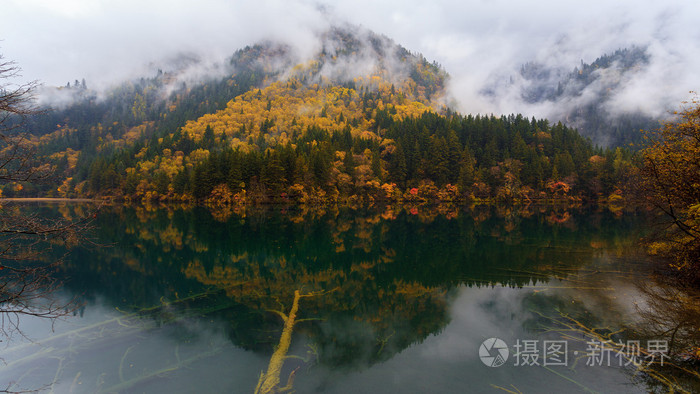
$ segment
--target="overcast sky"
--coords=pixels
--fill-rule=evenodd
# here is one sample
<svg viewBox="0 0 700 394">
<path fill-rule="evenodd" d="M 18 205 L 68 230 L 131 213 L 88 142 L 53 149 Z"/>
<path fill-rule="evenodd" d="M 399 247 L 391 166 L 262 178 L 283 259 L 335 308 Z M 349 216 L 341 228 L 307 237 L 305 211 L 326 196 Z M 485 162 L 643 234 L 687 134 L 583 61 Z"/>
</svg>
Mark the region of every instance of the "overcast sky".
<svg viewBox="0 0 700 394">
<path fill-rule="evenodd" d="M 700 89 L 700 1 L 600 0 L 572 1 L 563 0 L 529 1 L 495 0 L 431 1 L 403 0 L 399 1 L 349 0 L 334 1 L 272 0 L 241 1 L 233 0 L 0 0 L 0 54 L 22 67 L 24 80 L 38 80 L 48 85 L 64 85 L 69 81 L 85 78 L 90 86 L 98 86 L 143 72 L 145 66 L 179 52 L 196 53 L 206 59 L 218 60 L 230 55 L 237 49 L 264 39 L 282 39 L 311 54 L 316 48 L 313 34 L 332 23 L 345 22 L 360 25 L 386 35 L 405 47 L 443 65 L 452 76 L 452 91 L 464 112 L 518 112 L 529 110 L 537 112 L 537 108 L 523 108 L 523 103 L 509 100 L 488 103 L 478 94 L 486 80 L 496 75 L 506 75 L 528 61 L 538 61 L 571 69 L 582 61 L 590 63 L 602 54 L 633 45 L 648 46 L 653 65 L 628 83 L 629 87 L 617 100 L 626 105 L 645 109 L 690 98 L 688 91 Z"/>
</svg>

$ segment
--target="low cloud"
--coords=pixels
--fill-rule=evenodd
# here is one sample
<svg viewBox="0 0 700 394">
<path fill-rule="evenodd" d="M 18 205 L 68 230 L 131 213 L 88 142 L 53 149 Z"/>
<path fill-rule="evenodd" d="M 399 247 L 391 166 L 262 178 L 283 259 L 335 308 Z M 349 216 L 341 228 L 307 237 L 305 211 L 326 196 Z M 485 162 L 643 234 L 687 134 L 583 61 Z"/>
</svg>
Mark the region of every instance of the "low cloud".
<svg viewBox="0 0 700 394">
<path fill-rule="evenodd" d="M 194 54 L 200 61 L 187 78 L 198 78 L 219 72 L 221 64 L 238 49 L 265 40 L 280 41 L 290 45 L 299 58 L 308 58 L 320 49 L 319 33 L 337 24 L 359 25 L 388 37 L 413 52 L 421 52 L 428 60 L 439 62 L 451 75 L 450 93 L 463 113 L 513 113 L 549 117 L 565 112 L 561 106 L 578 103 L 529 103 L 514 92 L 504 90 L 496 98 L 483 95 L 484 89 L 494 82 L 517 78 L 521 65 L 533 61 L 564 73 L 583 62 L 590 63 L 603 54 L 634 46 L 647 48 L 650 62 L 644 68 L 624 76 L 621 84 L 608 99 L 610 112 L 640 111 L 657 116 L 677 107 L 679 103 L 689 97 L 688 91 L 700 88 L 700 27 L 694 19 L 700 12 L 700 4 L 680 0 L 663 2 L 625 0 L 612 3 L 603 0 L 581 3 L 550 1 L 508 2 L 504 0 L 456 2 L 446 1 L 427 2 L 414 0 L 378 2 L 367 0 L 348 1 L 262 0 L 255 2 L 216 0 L 202 0 L 196 3 L 167 0 L 142 1 L 74 0 L 59 3 L 48 0 L 10 0 L 4 4 L 0 36 L 3 54 L 22 66 L 25 80 L 38 79 L 50 86 L 63 86 L 66 82 L 85 78 L 91 88 L 101 88 L 120 80 L 148 75 L 156 65 L 164 63 L 178 53 Z M 369 63 L 353 64 L 352 70 L 364 67 Z"/>
</svg>

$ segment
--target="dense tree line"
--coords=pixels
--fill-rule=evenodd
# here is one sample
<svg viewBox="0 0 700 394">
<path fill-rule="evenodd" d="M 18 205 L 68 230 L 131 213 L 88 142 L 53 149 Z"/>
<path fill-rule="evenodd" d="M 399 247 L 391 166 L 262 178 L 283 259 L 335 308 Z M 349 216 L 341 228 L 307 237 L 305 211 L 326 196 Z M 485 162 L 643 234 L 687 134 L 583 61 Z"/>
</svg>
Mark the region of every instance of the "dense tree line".
<svg viewBox="0 0 700 394">
<path fill-rule="evenodd" d="M 384 110 L 376 111 L 373 120 L 385 138 L 380 141 L 353 136 L 348 129 L 332 133 L 320 127 L 310 127 L 303 133 L 284 144 L 261 146 L 245 151 L 223 144 L 218 145 L 210 128 L 198 142 L 182 134 L 133 147 L 93 161 L 87 173 L 88 191 L 97 194 L 111 194 L 152 198 L 179 198 L 187 196 L 201 201 L 211 197 L 217 187 L 224 186 L 226 193 L 236 194 L 243 191 L 261 201 L 299 198 L 301 190 L 316 191 L 345 198 L 356 195 L 392 199 L 381 185 L 390 185 L 400 192 L 417 189 L 457 187 L 453 198 L 493 198 L 501 200 L 515 200 L 560 197 L 564 194 L 590 200 L 604 198 L 618 191 L 624 174 L 631 166 L 631 154 L 621 149 L 607 150 L 596 148 L 574 130 L 561 124 L 551 125 L 545 120 L 528 119 L 520 115 L 502 116 L 465 116 L 453 113 L 442 115 L 427 111 L 419 117 L 393 120 L 391 105 Z M 206 151 L 206 159 L 170 174 L 162 168 L 147 176 L 121 172 L 126 166 L 130 166 L 139 152 L 145 154 L 140 159 L 158 162 L 164 151 L 187 154 L 196 149 Z"/>
</svg>

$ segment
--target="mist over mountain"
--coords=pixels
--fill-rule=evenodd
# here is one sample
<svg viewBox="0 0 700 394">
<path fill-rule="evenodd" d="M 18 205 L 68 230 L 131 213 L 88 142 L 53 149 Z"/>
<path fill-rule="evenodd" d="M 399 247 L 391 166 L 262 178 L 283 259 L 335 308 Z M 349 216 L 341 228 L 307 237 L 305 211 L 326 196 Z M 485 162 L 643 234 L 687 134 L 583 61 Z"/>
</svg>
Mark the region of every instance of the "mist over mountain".
<svg viewBox="0 0 700 394">
<path fill-rule="evenodd" d="M 89 88 L 102 91 L 125 80 L 155 75 L 158 69 L 169 72 L 174 55 L 183 54 L 196 58 L 201 67 L 193 67 L 190 78 L 223 77 L 227 59 L 235 49 L 266 41 L 284 43 L 300 59 L 312 59 L 322 46 L 321 34 L 332 27 L 345 24 L 358 25 L 391 38 L 407 48 L 441 64 L 452 76 L 446 87 L 454 108 L 465 114 L 522 114 L 567 120 L 559 102 L 527 102 L 514 90 L 494 97 L 484 97 L 484 89 L 518 76 L 521 65 L 532 62 L 567 75 L 582 62 L 592 64 L 597 58 L 623 48 L 644 48 L 649 63 L 637 72 L 625 74 L 625 80 L 607 101 L 606 110 L 614 114 L 642 113 L 655 118 L 662 118 L 700 88 L 700 58 L 699 29 L 694 17 L 699 14 L 698 3 L 678 0 L 639 3 L 631 0 L 611 2 L 595 0 L 586 4 L 546 1 L 525 1 L 507 4 L 496 1 L 436 1 L 428 3 L 411 0 L 396 2 L 347 1 L 265 0 L 254 3 L 237 0 L 200 0 L 197 6 L 160 0 L 145 2 L 126 1 L 76 0 L 61 2 L 11 0 L 4 5 L 0 36 L 3 54 L 22 66 L 24 80 L 38 80 L 49 86 L 65 86 L 67 82 L 86 78 Z"/>
<path fill-rule="evenodd" d="M 157 96 L 165 100 L 177 90 L 215 83 L 241 70 L 252 70 L 264 79 L 251 82 L 258 84 L 264 80 L 289 78 L 302 63 L 314 61 L 312 76 L 303 77 L 303 83 L 345 84 L 361 76 L 375 75 L 393 84 L 399 85 L 409 77 L 426 90 L 427 97 L 436 100 L 435 105 L 448 105 L 454 110 L 464 109 L 465 103 L 459 101 L 461 94 L 452 85 L 447 73 L 437 62 L 430 63 L 421 55 L 412 53 L 389 38 L 358 26 L 342 23 L 315 34 L 315 52 L 304 51 L 283 41 L 267 40 L 244 48 L 228 59 L 220 61 L 200 56 L 195 53 L 181 52 L 148 65 L 146 75 L 158 75 L 158 81 L 150 88 L 158 90 Z M 501 69 L 492 70 L 491 76 L 478 93 L 482 103 L 490 103 L 495 108 L 520 108 L 524 114 L 542 116 L 553 122 L 559 121 L 574 128 L 600 146 L 623 146 L 640 143 L 642 134 L 639 130 L 656 128 L 661 120 L 669 119 L 670 107 L 656 108 L 653 112 L 625 101 L 625 95 L 636 78 L 648 71 L 652 61 L 648 48 L 633 46 L 602 55 L 590 63 L 581 62 L 568 68 L 556 62 L 533 61 L 523 64 L 516 73 L 508 74 Z M 86 95 L 102 99 L 107 89 L 87 92 L 84 79 L 60 88 L 45 87 L 39 94 L 41 104 L 63 109 L 75 99 L 85 99 Z M 214 99 L 215 104 L 208 109 L 221 108 L 230 97 L 224 95 Z M 421 73 L 419 64 L 433 67 L 433 73 Z M 425 80 L 433 76 L 437 77 L 437 81 Z"/>
<path fill-rule="evenodd" d="M 496 102 L 501 101 L 520 102 L 522 106 L 546 113 L 546 117 L 552 121 L 561 121 L 569 126 L 577 129 L 583 135 L 592 139 L 594 143 L 603 146 L 623 146 L 633 143 L 640 143 L 643 135 L 640 131 L 658 128 L 660 121 L 669 119 L 670 113 L 662 114 L 658 111 L 648 112 L 642 109 L 620 105 L 621 96 L 635 77 L 643 73 L 650 66 L 651 60 L 646 48 L 633 47 L 618 50 L 609 54 L 604 54 L 589 64 L 582 61 L 571 69 L 532 62 L 522 65 L 518 73 L 491 82 L 482 92 L 486 99 Z"/>
<path fill-rule="evenodd" d="M 59 182 L 52 185 L 11 185 L 3 190 L 4 195 L 110 196 L 120 199 L 238 204 L 252 202 L 346 203 L 460 201 L 479 199 L 518 200 L 570 198 L 592 200 L 604 199 L 621 188 L 619 175 L 629 167 L 629 152 L 599 149 L 567 125 L 524 115 L 463 115 L 455 111 L 447 87 L 451 78 L 441 66 L 383 36 L 357 26 L 340 25 L 318 33 L 318 50 L 310 56 L 283 42 L 263 41 L 238 50 L 224 62 L 213 63 L 185 54 L 163 64 L 154 64 L 151 76 L 133 79 L 103 90 L 91 90 L 89 81 L 77 80 L 54 90 L 55 108 L 30 120 L 25 129 L 33 134 L 39 156 L 55 168 Z"/>
<path fill-rule="evenodd" d="M 446 99 L 445 90 L 449 74 L 435 62 L 430 63 L 422 55 L 412 53 L 389 38 L 360 27 L 344 24 L 318 33 L 318 51 L 309 55 L 282 41 L 265 41 L 245 46 L 223 61 L 215 62 L 190 53 L 181 53 L 148 65 L 148 73 L 130 80 L 126 80 L 104 89 L 90 89 L 85 79 L 57 87 L 43 86 L 39 92 L 39 104 L 56 110 L 30 122 L 30 132 L 41 135 L 50 132 L 61 122 L 91 124 L 116 115 L 120 122 L 134 117 L 135 101 L 144 100 L 145 106 L 154 113 L 137 116 L 138 121 L 155 120 L 166 107 L 181 104 L 198 109 L 189 111 L 180 122 L 171 123 L 171 127 L 179 127 L 185 118 L 190 120 L 207 113 L 225 108 L 226 104 L 237 96 L 254 88 L 264 88 L 274 82 L 283 82 L 294 79 L 298 86 L 320 85 L 324 86 L 343 85 L 375 91 L 382 84 L 395 85 L 396 89 L 404 87 L 404 93 L 411 91 L 409 98 L 437 108 L 443 106 Z"/>
</svg>

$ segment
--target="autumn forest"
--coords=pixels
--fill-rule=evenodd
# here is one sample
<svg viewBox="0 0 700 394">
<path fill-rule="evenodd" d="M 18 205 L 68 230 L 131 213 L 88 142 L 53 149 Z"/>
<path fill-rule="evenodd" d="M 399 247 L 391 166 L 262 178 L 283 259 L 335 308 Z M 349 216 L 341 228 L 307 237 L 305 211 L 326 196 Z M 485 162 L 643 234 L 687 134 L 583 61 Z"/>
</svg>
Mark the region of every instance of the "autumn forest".
<svg viewBox="0 0 700 394">
<path fill-rule="evenodd" d="M 71 102 L 56 105 L 54 110 L 31 119 L 28 126 L 40 157 L 56 168 L 57 182 L 43 185 L 12 183 L 2 190 L 4 196 L 106 197 L 135 201 L 173 201 L 222 205 L 253 203 L 333 203 L 360 204 L 407 201 L 417 203 L 495 201 L 509 203 L 540 201 L 620 202 L 633 161 L 631 150 L 620 148 L 600 148 L 568 126 L 522 115 L 463 115 L 450 108 L 446 86 L 449 75 L 437 64 L 410 52 L 383 36 L 338 29 L 326 33 L 323 49 L 315 59 L 298 63 L 287 47 L 268 42 L 238 50 L 231 58 L 226 75 L 201 81 L 185 81 L 176 71 L 158 71 L 156 76 L 129 81 L 101 95 L 89 89 L 85 80 L 70 83 L 53 93 Z"/>
<path fill-rule="evenodd" d="M 238 49 L 221 64 L 182 53 L 142 74 L 105 86 L 80 76 L 60 87 L 7 83 L 18 75 L 19 65 L 0 56 L 0 328 L 4 348 L 0 370 L 0 392 L 27 392 L 48 389 L 58 392 L 291 392 L 388 392 L 536 391 L 698 391 L 700 354 L 698 294 L 700 287 L 700 100 L 696 95 L 668 117 L 630 105 L 612 109 L 623 85 L 649 70 L 659 49 L 631 44 L 589 62 L 575 62 L 568 71 L 540 56 L 526 64 L 510 66 L 515 75 L 484 72 L 477 97 L 496 109 L 500 100 L 513 99 L 525 113 L 470 112 L 453 78 L 442 65 L 362 27 L 347 24 L 314 31 L 313 53 L 269 39 Z M 620 363 L 605 366 L 591 353 L 597 343 Z M 521 343 L 543 342 L 542 364 L 526 364 L 541 357 L 538 349 L 522 352 Z M 568 343 L 549 355 L 565 362 L 547 364 L 548 343 Z M 41 332 L 45 320 L 47 335 L 36 341 L 25 333 Z"/>
</svg>

